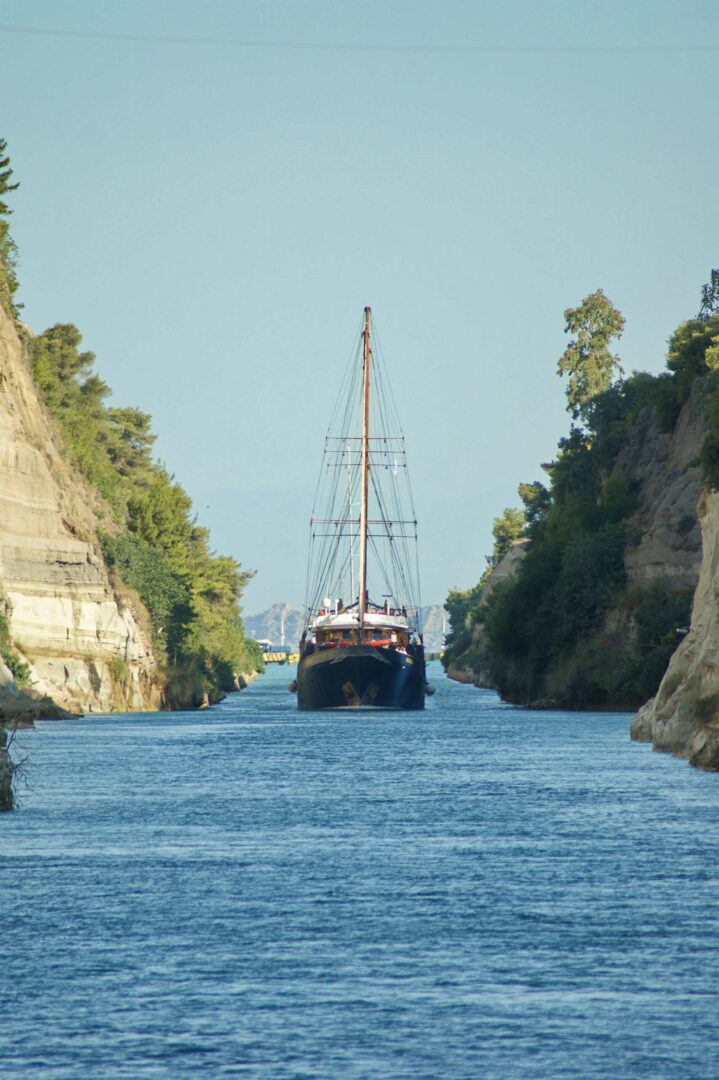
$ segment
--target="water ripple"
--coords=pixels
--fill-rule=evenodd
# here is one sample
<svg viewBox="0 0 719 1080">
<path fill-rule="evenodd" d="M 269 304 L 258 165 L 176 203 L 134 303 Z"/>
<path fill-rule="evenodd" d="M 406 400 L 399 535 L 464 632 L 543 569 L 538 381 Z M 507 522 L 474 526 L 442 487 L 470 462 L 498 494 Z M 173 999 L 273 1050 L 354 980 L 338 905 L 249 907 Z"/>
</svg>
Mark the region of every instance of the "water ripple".
<svg viewBox="0 0 719 1080">
<path fill-rule="evenodd" d="M 42 1080 L 155 1077 L 542 1078 L 714 1077 L 719 1071 L 719 1045 L 714 1017 L 719 976 L 719 779 L 627 742 L 627 716 L 527 712 L 500 704 L 494 695 L 434 678 L 439 690 L 424 715 L 297 715 L 280 670 L 206 714 L 106 717 L 42 726 L 22 738 L 33 782 L 18 813 L 0 819 L 3 1017 L 0 1046 L 4 1075 Z"/>
</svg>

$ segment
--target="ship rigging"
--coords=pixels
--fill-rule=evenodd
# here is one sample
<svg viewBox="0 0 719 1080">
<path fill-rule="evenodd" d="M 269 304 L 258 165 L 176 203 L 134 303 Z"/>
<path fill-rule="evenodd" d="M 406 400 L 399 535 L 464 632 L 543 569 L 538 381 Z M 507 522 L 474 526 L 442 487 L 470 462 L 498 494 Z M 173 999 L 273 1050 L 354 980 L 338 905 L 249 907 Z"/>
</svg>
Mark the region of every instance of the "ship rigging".
<svg viewBox="0 0 719 1080">
<path fill-rule="evenodd" d="M 305 623 L 300 648 L 297 687 L 299 708 L 423 708 L 425 681 L 417 552 L 417 522 L 408 475 L 404 436 L 400 426 L 396 404 L 384 374 L 369 307 L 365 309 L 359 341 L 325 439 L 323 459 L 310 526 Z"/>
</svg>

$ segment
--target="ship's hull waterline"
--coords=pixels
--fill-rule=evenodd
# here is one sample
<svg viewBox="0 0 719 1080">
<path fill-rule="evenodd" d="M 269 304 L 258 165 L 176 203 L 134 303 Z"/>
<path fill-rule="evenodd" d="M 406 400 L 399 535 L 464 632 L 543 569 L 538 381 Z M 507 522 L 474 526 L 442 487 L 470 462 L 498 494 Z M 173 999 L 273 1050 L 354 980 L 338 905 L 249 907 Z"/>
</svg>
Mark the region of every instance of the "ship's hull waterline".
<svg viewBox="0 0 719 1080">
<path fill-rule="evenodd" d="M 301 659 L 298 668 L 297 682 L 298 708 L 305 711 L 343 709 L 420 710 L 424 708 L 426 679 L 424 658 L 420 650 L 414 657 L 392 649 L 363 645 L 353 645 L 340 648 L 313 651 Z"/>
</svg>

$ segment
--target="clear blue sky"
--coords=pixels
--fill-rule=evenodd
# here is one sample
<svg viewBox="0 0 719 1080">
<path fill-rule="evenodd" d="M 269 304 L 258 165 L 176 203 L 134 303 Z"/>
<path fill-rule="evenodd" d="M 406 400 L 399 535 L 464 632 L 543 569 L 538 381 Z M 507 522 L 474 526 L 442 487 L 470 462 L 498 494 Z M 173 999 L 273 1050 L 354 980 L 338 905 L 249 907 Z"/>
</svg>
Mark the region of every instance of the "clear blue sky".
<svg viewBox="0 0 719 1080">
<path fill-rule="evenodd" d="M 278 600 L 302 603 L 308 519 L 326 420 L 365 303 L 373 307 L 403 417 L 421 529 L 424 600 L 441 602 L 450 586 L 474 584 L 483 568 L 495 515 L 517 502 L 516 483 L 537 478 L 568 424 L 556 362 L 565 345 L 562 311 L 601 286 L 627 318 L 619 349 L 626 369 L 660 370 L 670 330 L 698 308 L 700 287 L 719 260 L 717 103 L 719 99 L 719 4 L 703 2 L 472 2 L 424 0 L 320 2 L 1 0 L 0 27 L 233 41 L 217 45 L 0 32 L 0 132 L 7 140 L 18 180 L 12 231 L 20 249 L 23 315 L 36 332 L 59 321 L 76 322 L 120 404 L 135 404 L 153 414 L 160 457 L 189 490 L 217 548 L 259 571 L 244 601 L 250 614 Z M 369 49 L 245 47 L 240 42 L 347 43 Z M 502 47 L 497 51 L 402 51 L 392 45 Z"/>
</svg>

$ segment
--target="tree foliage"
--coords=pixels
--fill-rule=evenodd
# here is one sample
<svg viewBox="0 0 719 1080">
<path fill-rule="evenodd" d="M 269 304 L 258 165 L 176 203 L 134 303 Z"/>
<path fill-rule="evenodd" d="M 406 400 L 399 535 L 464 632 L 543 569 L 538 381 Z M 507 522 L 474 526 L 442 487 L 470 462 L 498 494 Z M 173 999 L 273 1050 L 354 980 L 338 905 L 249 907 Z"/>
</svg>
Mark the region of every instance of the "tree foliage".
<svg viewBox="0 0 719 1080">
<path fill-rule="evenodd" d="M 188 628 L 194 617 L 190 602 L 190 593 L 187 583 L 172 570 L 164 554 L 139 537 L 123 534 L 112 535 L 102 531 L 100 535 L 101 546 L 108 566 L 129 586 L 137 591 L 151 616 L 156 637 L 161 649 L 172 657 L 182 652 Z"/>
<path fill-rule="evenodd" d="M 518 493 L 524 505 L 525 532 L 530 538 L 534 535 L 535 529 L 546 514 L 551 504 L 551 494 L 545 485 L 538 481 L 534 481 L 530 483 L 521 482 L 518 486 Z"/>
<path fill-rule="evenodd" d="M 568 376 L 566 391 L 568 410 L 574 419 L 582 418 L 591 401 L 610 387 L 614 375 L 621 372 L 619 358 L 610 351 L 610 343 L 621 335 L 625 324 L 623 316 L 610 302 L 600 288 L 585 298 L 578 308 L 564 310 L 565 332 L 574 335 L 559 361 L 557 370 L 559 375 Z"/>
<path fill-rule="evenodd" d="M 95 355 L 81 349 L 81 334 L 73 325 L 59 324 L 28 342 L 30 366 L 46 405 L 57 423 L 66 452 L 83 475 L 109 501 L 115 525 L 100 535 L 103 551 L 112 571 L 139 594 L 152 617 L 157 648 L 167 656 L 169 697 L 174 704 L 193 702 L 231 688 L 235 673 L 259 669 L 262 657 L 245 638 L 240 614 L 240 598 L 252 572 L 244 571 L 234 559 L 211 552 L 208 531 L 196 523 L 190 497 L 161 464 L 152 459 L 153 436 L 150 416 L 137 408 L 108 406 L 110 388 L 94 371 Z"/>
<path fill-rule="evenodd" d="M 543 466 L 549 481 L 519 484 L 530 545 L 513 577 L 497 582 L 481 606 L 468 608 L 465 594 L 456 589 L 447 601 L 465 618 L 451 654 L 459 667 L 478 645 L 471 639 L 477 619 L 481 622 L 482 672 L 488 672 L 504 697 L 516 702 L 553 704 L 563 707 L 634 707 L 655 693 L 678 639 L 677 631 L 688 619 L 692 594 L 663 579 L 640 589 L 627 587 L 624 563 L 627 546 L 636 542 L 637 485 L 628 473 L 622 451 L 636 440 L 638 418 L 666 433 L 673 430 L 683 403 L 694 392 L 707 403 L 707 434 L 700 454 L 706 480 L 719 491 L 719 312 L 713 308 L 719 278 L 714 271 L 710 289 L 704 288 L 702 314 L 680 325 L 669 340 L 666 371 L 656 376 L 641 371 L 611 382 L 616 363 L 607 346 L 624 324 L 601 292 L 590 297 L 607 317 L 598 340 L 605 358 L 589 375 L 581 364 L 593 354 L 594 308 L 567 312 L 568 329 L 577 335 L 565 367 L 570 376 L 570 410 L 576 421 L 559 444 L 555 459 Z"/>
<path fill-rule="evenodd" d="M 715 490 L 719 490 L 719 313 L 695 318 L 680 324 L 670 338 L 667 363 L 675 377 L 678 400 L 685 401 L 696 379 L 702 379 L 707 389 L 707 405 L 706 409 L 707 431 L 700 455 L 705 480 Z"/>
<path fill-rule="evenodd" d="M 719 315 L 719 269 L 712 269 L 710 275 L 710 280 L 702 286 L 701 295 L 702 302 L 698 316 L 699 319 L 708 319 L 715 315 Z"/>
<path fill-rule="evenodd" d="M 9 621 L 4 610 L 0 609 L 0 656 L 12 674 L 16 685 L 22 689 L 30 686 L 30 668 L 14 649 L 11 637 Z"/>
<path fill-rule="evenodd" d="M 6 200 L 6 196 L 17 190 L 20 184 L 11 182 L 13 173 L 5 139 L 0 138 L 0 302 L 10 316 L 16 316 L 19 308 L 14 299 L 18 287 L 17 270 L 17 249 L 10 233 L 8 219 L 12 212 Z"/>
<path fill-rule="evenodd" d="M 494 519 L 492 531 L 494 542 L 492 557 L 492 565 L 496 565 L 513 544 L 523 536 L 526 522 L 525 515 L 522 510 L 508 507 L 504 509 L 502 515 Z"/>
<path fill-rule="evenodd" d="M 451 589 L 444 604 L 444 608 L 449 617 L 450 630 L 445 639 L 445 645 L 443 661 L 446 665 L 451 662 L 452 658 L 465 650 L 469 644 L 477 608 L 482 595 L 483 587 L 481 582 L 472 588 L 464 590 Z"/>
</svg>

